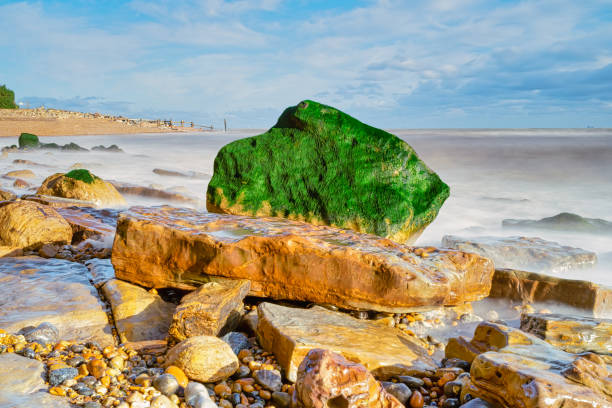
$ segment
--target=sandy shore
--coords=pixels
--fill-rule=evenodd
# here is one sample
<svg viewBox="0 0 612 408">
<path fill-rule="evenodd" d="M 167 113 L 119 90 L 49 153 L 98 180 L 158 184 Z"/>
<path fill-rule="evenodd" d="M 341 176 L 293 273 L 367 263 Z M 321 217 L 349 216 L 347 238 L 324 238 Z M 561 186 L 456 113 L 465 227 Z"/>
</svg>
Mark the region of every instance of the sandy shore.
<svg viewBox="0 0 612 408">
<path fill-rule="evenodd" d="M 39 136 L 64 136 L 118 134 L 155 133 L 170 132 L 183 132 L 202 131 L 198 128 L 174 126 L 171 127 L 155 121 L 132 119 L 94 114 L 64 111 L 52 109 L 36 108 L 38 109 L 20 109 L 16 110 L 6 109 L 0 109 L 0 137 L 11 137 L 18 136 L 23 132 L 33 133 Z"/>
</svg>

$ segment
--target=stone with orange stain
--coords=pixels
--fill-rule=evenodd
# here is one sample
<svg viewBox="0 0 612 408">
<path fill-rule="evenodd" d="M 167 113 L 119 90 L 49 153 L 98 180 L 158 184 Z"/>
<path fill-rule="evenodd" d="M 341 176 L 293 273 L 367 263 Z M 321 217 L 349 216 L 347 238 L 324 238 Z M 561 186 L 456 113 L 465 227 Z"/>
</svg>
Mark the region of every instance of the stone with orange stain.
<svg viewBox="0 0 612 408">
<path fill-rule="evenodd" d="M 165 372 L 174 376 L 176 379 L 179 385 L 184 388 L 187 387 L 188 381 L 189 381 L 187 376 L 186 375 L 183 370 L 176 366 L 171 365 L 166 368 Z"/>
</svg>

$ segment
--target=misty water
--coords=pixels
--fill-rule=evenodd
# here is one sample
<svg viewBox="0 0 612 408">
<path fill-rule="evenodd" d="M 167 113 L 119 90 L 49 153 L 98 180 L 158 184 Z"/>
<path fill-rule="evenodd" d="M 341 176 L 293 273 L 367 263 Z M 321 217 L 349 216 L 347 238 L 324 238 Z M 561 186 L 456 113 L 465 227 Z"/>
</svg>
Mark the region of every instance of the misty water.
<svg viewBox="0 0 612 408">
<path fill-rule="evenodd" d="M 600 263 L 592 269 L 563 272 L 564 277 L 584 279 L 612 285 L 612 236 L 549 231 L 525 231 L 501 229 L 502 220 L 508 218 L 538 219 L 555 215 L 561 212 L 572 212 L 585 217 L 612 220 L 612 131 L 588 131 L 562 130 L 558 131 L 500 130 L 441 130 L 435 131 L 399 130 L 393 132 L 411 144 L 420 156 L 451 188 L 451 194 L 437 218 L 424 232 L 416 244 L 439 246 L 443 235 L 450 234 L 465 236 L 534 236 L 596 252 Z M 254 130 L 246 131 L 103 136 L 45 137 L 41 141 L 63 143 L 75 142 L 84 147 L 117 144 L 126 153 L 39 151 L 11 153 L 0 159 L 0 175 L 12 170 L 31 169 L 37 177 L 26 180 L 32 188 L 15 191 L 22 194 L 33 192 L 48 175 L 78 167 L 86 168 L 102 178 L 177 192 L 200 200 L 196 208 L 205 211 L 205 191 L 213 169 L 214 158 L 221 147 L 232 140 L 261 133 Z M 179 204 L 134 196 L 125 196 L 130 205 Z M 153 172 L 155 168 L 197 175 L 191 178 L 158 175 Z M 10 179 L 0 178 L 1 187 L 15 190 Z M 16 164 L 14 159 L 29 160 L 40 165 Z M 0 144 L 5 145 L 16 143 L 16 139 L 2 138 Z"/>
</svg>

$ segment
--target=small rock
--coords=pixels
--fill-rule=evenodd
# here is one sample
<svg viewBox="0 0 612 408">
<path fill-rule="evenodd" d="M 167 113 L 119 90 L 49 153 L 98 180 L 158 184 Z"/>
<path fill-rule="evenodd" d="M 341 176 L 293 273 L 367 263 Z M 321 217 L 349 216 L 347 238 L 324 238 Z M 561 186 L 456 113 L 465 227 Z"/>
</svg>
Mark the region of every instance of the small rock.
<svg viewBox="0 0 612 408">
<path fill-rule="evenodd" d="M 461 408 L 491 408 L 494 406 L 489 403 L 479 398 L 474 398 L 465 403 L 465 404 L 461 405 Z"/>
<path fill-rule="evenodd" d="M 382 382 L 383 387 L 387 392 L 395 397 L 404 405 L 406 405 L 412 394 L 412 392 L 408 386 L 404 383 Z"/>
<path fill-rule="evenodd" d="M 107 367 L 106 363 L 102 360 L 98 359 L 91 359 L 87 364 L 88 371 L 96 378 L 99 379 L 103 377 L 105 373 Z"/>
<path fill-rule="evenodd" d="M 42 345 L 46 345 L 50 343 L 57 343 L 59 340 L 59 330 L 52 323 L 44 322 L 36 327 L 29 326 L 20 330 L 17 334 L 22 334 L 25 338 L 28 343 L 34 342 L 38 343 Z"/>
<path fill-rule="evenodd" d="M 79 394 L 85 396 L 89 396 L 93 395 L 94 391 L 89 387 L 82 383 L 77 383 L 71 388 Z"/>
<path fill-rule="evenodd" d="M 275 406 L 279 408 L 288 408 L 291 402 L 291 395 L 285 392 L 275 391 L 272 394 L 272 400 Z"/>
<path fill-rule="evenodd" d="M 78 374 L 78 369 L 71 367 L 66 367 L 64 368 L 60 368 L 50 371 L 48 381 L 51 386 L 57 386 L 64 382 L 65 380 L 75 378 Z"/>
<path fill-rule="evenodd" d="M 414 391 L 409 401 L 409 406 L 412 408 L 422 408 L 424 404 L 424 399 L 422 395 L 419 391 Z"/>
<path fill-rule="evenodd" d="M 189 381 L 183 370 L 175 366 L 170 366 L 166 368 L 166 373 L 174 376 L 180 386 L 184 388 L 187 386 Z"/>
<path fill-rule="evenodd" d="M 159 391 L 166 396 L 170 396 L 176 393 L 179 387 L 179 384 L 176 378 L 171 374 L 164 374 L 155 378 L 153 382 L 153 387 Z"/>
<path fill-rule="evenodd" d="M 169 398 L 164 395 L 160 395 L 156 397 L 151 401 L 151 403 L 150 408 L 173 408 L 177 406 L 169 399 Z"/>
<path fill-rule="evenodd" d="M 458 399 L 456 398 L 450 398 L 446 399 L 442 406 L 444 408 L 457 408 L 461 405 Z"/>
<path fill-rule="evenodd" d="M 397 379 L 401 382 L 405 384 L 409 387 L 414 389 L 415 388 L 423 387 L 425 382 L 421 379 L 416 377 L 410 376 L 398 376 Z"/>
<path fill-rule="evenodd" d="M 243 378 L 250 376 L 251 372 L 251 371 L 248 366 L 244 365 L 241 365 L 233 376 L 233 377 L 238 379 Z"/>
<path fill-rule="evenodd" d="M 253 373 L 253 377 L 259 385 L 271 391 L 281 391 L 282 385 L 282 378 L 280 374 L 277 370 L 259 370 Z"/>
<path fill-rule="evenodd" d="M 86 408 L 102 408 L 102 406 L 99 402 L 95 401 L 87 401 L 89 402 L 85 402 L 81 407 Z"/>
<path fill-rule="evenodd" d="M 239 352 L 244 349 L 248 349 L 250 347 L 250 343 L 248 339 L 244 334 L 237 332 L 230 332 L 220 338 L 224 341 L 229 344 L 235 354 L 238 355 Z"/>
<path fill-rule="evenodd" d="M 46 258 L 53 258 L 57 254 L 58 250 L 56 246 L 51 244 L 45 244 L 39 249 L 38 253 L 41 257 Z"/>
<path fill-rule="evenodd" d="M 449 381 L 443 386 L 444 394 L 448 397 L 454 397 L 458 396 L 461 392 L 462 387 L 462 383 L 458 381 Z"/>
<path fill-rule="evenodd" d="M 82 364 L 85 363 L 85 359 L 81 356 L 79 355 L 77 355 L 67 360 L 66 362 L 69 366 L 73 367 L 77 367 Z"/>
</svg>

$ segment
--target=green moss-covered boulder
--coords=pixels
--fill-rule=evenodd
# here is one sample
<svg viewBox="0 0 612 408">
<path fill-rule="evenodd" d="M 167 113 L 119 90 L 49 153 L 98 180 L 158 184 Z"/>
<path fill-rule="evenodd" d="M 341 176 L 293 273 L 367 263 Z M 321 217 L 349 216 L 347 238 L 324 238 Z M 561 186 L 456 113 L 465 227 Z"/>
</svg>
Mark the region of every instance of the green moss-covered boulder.
<svg viewBox="0 0 612 408">
<path fill-rule="evenodd" d="M 85 169 L 75 169 L 65 174 L 65 178 L 66 177 L 73 179 L 82 181 L 88 184 L 90 184 L 94 183 L 97 178 L 98 180 L 98 177 L 91 173 L 89 170 Z"/>
<path fill-rule="evenodd" d="M 257 216 L 275 216 L 352 229 L 387 237 L 399 242 L 413 242 L 427 225 L 432 222 L 449 194 L 449 187 L 421 161 L 413 149 L 399 138 L 385 131 L 369 126 L 338 110 L 312 101 L 303 101 L 299 105 L 286 109 L 278 120 L 277 124 L 264 134 L 235 141 L 223 147 L 214 161 L 214 173 L 207 190 L 208 211 Z"/>
<path fill-rule="evenodd" d="M 19 147 L 20 149 L 29 148 L 37 148 L 40 146 L 40 142 L 37 135 L 36 135 L 29 133 L 21 133 L 18 140 Z"/>
</svg>

